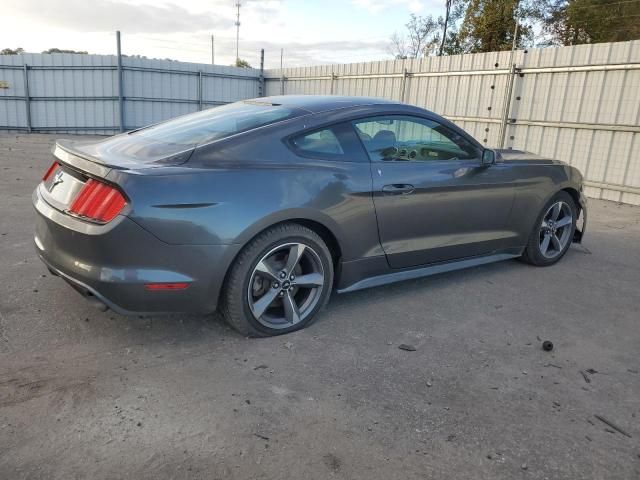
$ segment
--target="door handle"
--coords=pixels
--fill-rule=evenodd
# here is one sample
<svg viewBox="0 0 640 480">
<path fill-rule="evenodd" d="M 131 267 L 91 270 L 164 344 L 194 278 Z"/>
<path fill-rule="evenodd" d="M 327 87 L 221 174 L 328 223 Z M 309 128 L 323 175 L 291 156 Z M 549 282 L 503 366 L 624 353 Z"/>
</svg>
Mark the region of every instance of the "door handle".
<svg viewBox="0 0 640 480">
<path fill-rule="evenodd" d="M 382 189 L 383 193 L 389 195 L 408 195 L 412 193 L 415 189 L 413 185 L 407 184 L 393 184 L 389 185 L 385 185 Z"/>
</svg>

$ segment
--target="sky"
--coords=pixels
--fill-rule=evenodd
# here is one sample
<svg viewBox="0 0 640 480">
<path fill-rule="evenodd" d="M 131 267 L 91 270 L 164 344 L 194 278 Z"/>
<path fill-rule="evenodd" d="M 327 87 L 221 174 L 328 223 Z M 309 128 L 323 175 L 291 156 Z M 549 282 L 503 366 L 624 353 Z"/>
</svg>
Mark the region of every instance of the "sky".
<svg viewBox="0 0 640 480">
<path fill-rule="evenodd" d="M 52 47 L 85 51 L 98 54 L 114 54 L 116 50 L 115 30 L 121 30 L 123 54 L 204 63 L 211 63 L 211 34 L 214 38 L 215 64 L 228 65 L 234 62 L 236 45 L 235 16 L 235 0 L 3 0 L 0 28 L 0 49 L 21 47 L 30 52 L 40 52 Z M 395 31 L 402 32 L 411 13 L 437 16 L 443 14 L 445 0 L 241 0 L 239 57 L 258 67 L 260 48 L 265 48 L 265 68 L 275 68 L 280 66 L 280 48 L 284 49 L 283 61 L 284 67 L 379 60 L 393 58 L 388 50 L 389 38 Z"/>
</svg>

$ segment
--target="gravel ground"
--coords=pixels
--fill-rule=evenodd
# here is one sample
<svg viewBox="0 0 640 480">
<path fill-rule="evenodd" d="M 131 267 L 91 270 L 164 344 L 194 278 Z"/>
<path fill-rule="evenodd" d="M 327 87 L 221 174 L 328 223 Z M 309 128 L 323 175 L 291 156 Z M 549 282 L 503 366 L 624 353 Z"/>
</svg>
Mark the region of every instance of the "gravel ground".
<svg viewBox="0 0 640 480">
<path fill-rule="evenodd" d="M 592 200 L 585 247 L 573 246 L 563 261 L 551 268 L 537 268 L 511 261 L 334 297 L 318 322 L 304 331 L 278 338 L 250 340 L 237 335 L 214 316 L 125 317 L 96 311 L 61 280 L 50 276 L 33 249 L 31 193 L 49 163 L 53 135 L 0 135 L 0 478 L 86 478 L 327 479 L 633 479 L 640 478 L 640 208 Z M 601 415 L 629 433 L 627 437 L 595 417 Z M 541 350 L 541 339 L 555 343 L 552 353 Z M 401 350 L 399 344 L 413 345 L 416 351 Z"/>
</svg>

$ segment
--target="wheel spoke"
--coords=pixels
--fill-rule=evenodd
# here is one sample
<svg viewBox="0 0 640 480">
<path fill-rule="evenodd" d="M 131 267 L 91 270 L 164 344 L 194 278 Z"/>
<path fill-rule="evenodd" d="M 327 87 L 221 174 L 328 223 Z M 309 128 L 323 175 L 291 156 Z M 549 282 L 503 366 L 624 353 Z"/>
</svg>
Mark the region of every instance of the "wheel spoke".
<svg viewBox="0 0 640 480">
<path fill-rule="evenodd" d="M 560 201 L 553 206 L 552 215 L 552 220 L 556 221 L 558 218 L 562 209 L 562 204 Z"/>
<path fill-rule="evenodd" d="M 550 235 L 546 234 L 545 234 L 544 238 L 540 246 L 540 249 L 543 255 L 546 255 L 549 245 L 551 237 Z"/>
<path fill-rule="evenodd" d="M 265 276 L 270 277 L 270 280 L 280 281 L 278 274 L 266 261 L 267 260 L 263 259 L 256 266 L 255 270 Z"/>
<path fill-rule="evenodd" d="M 283 298 L 285 316 L 288 322 L 292 324 L 299 322 L 300 318 L 299 310 L 297 305 L 290 291 L 287 291 L 285 296 Z"/>
<path fill-rule="evenodd" d="M 572 222 L 572 217 L 568 215 L 567 215 L 556 222 L 556 227 L 558 228 L 566 226 L 571 224 Z"/>
<path fill-rule="evenodd" d="M 295 282 L 296 286 L 305 287 L 314 287 L 323 285 L 324 281 L 324 276 L 320 273 L 313 272 L 313 273 L 306 274 L 296 277 Z"/>
<path fill-rule="evenodd" d="M 562 249 L 562 246 L 560 241 L 558 237 L 554 234 L 551 237 L 551 241 L 553 245 L 554 249 L 556 249 L 559 253 Z"/>
<path fill-rule="evenodd" d="M 284 270 L 288 277 L 292 273 L 295 267 L 298 263 L 304 252 L 306 248 L 305 245 L 299 244 L 295 244 L 290 247 L 286 264 Z"/>
<path fill-rule="evenodd" d="M 278 295 L 278 290 L 270 288 L 260 299 L 253 303 L 251 307 L 254 314 L 256 318 L 260 318 L 266 310 L 272 303 Z"/>
</svg>

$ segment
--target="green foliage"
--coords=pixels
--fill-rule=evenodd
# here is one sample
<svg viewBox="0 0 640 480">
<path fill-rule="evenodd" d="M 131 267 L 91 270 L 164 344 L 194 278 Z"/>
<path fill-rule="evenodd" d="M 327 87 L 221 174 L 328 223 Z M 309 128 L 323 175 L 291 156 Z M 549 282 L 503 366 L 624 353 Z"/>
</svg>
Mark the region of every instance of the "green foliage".
<svg viewBox="0 0 640 480">
<path fill-rule="evenodd" d="M 573 45 L 589 43 L 609 42 L 633 40 L 640 38 L 640 0 L 547 0 L 545 6 L 545 14 L 542 20 L 545 33 L 550 36 L 546 44 L 559 45 Z"/>
<path fill-rule="evenodd" d="M 15 49 L 7 48 L 0 50 L 0 55 L 18 55 L 22 53 L 24 53 L 24 49 L 20 47 L 19 47 Z"/>
<path fill-rule="evenodd" d="M 243 68 L 252 68 L 250 64 L 245 60 L 238 58 L 234 64 L 232 66 Z"/>
<path fill-rule="evenodd" d="M 44 54 L 62 53 L 81 54 L 88 54 L 88 52 L 86 51 L 79 51 L 63 49 L 55 48 L 51 48 L 42 52 Z"/>
<path fill-rule="evenodd" d="M 470 0 L 466 9 L 459 35 L 459 41 L 464 51 L 471 53 L 510 50 L 513 44 L 513 39 L 516 23 L 516 14 L 519 20 L 519 25 L 516 47 L 524 47 L 533 44 L 533 29 L 528 22 L 538 17 L 539 7 L 534 4 L 516 0 Z"/>
</svg>

